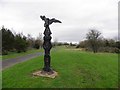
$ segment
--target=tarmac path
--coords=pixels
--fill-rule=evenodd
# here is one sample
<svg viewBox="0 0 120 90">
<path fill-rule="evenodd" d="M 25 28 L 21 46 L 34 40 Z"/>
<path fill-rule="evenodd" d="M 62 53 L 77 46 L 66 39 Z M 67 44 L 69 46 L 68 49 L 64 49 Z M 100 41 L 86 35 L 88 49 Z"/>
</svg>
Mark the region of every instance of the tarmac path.
<svg viewBox="0 0 120 90">
<path fill-rule="evenodd" d="M 27 55 L 14 58 L 5 60 L 2 61 L 2 70 L 9 67 L 21 62 L 23 62 L 27 60 L 29 60 L 36 57 L 43 55 L 43 52 L 39 52 L 37 53 L 29 54 Z"/>
</svg>

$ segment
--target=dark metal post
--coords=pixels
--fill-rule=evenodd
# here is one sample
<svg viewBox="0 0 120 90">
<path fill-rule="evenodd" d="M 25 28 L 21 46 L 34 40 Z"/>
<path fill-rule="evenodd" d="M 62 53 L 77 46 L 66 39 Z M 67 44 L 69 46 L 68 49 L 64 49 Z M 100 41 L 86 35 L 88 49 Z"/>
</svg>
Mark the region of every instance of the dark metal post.
<svg viewBox="0 0 120 90">
<path fill-rule="evenodd" d="M 44 25 L 45 29 L 44 33 L 45 37 L 44 35 L 44 41 L 43 45 L 44 51 L 45 52 L 44 55 L 44 66 L 43 71 L 50 72 L 52 72 L 52 69 L 50 67 L 50 63 L 51 59 L 50 55 L 50 51 L 52 47 L 51 41 L 52 37 L 50 35 L 52 34 L 50 30 L 49 25 L 53 23 L 53 22 L 57 23 L 55 22 L 60 23 L 61 23 L 61 21 L 54 19 L 56 18 L 51 19 L 47 18 L 44 16 L 40 16 L 40 18 L 44 21 L 45 21 Z"/>
</svg>

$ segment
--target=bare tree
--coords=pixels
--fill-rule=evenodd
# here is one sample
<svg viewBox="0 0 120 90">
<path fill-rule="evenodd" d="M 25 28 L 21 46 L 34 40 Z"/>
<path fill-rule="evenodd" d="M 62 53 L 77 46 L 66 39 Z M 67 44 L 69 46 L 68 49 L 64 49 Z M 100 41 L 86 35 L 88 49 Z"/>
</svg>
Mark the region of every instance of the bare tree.
<svg viewBox="0 0 120 90">
<path fill-rule="evenodd" d="M 35 38 L 33 38 L 31 34 L 28 34 L 27 36 L 27 40 L 29 44 L 29 48 L 33 48 L 35 43 Z"/>
<path fill-rule="evenodd" d="M 35 48 L 40 49 L 38 48 L 42 48 L 42 44 L 43 42 L 42 37 L 42 33 L 39 33 L 39 35 L 35 41 Z"/>
<path fill-rule="evenodd" d="M 99 41 L 101 33 L 97 30 L 93 29 L 91 29 L 86 35 L 86 37 L 90 45 L 90 46 L 94 53 L 96 53 L 98 51 L 99 45 Z"/>
</svg>

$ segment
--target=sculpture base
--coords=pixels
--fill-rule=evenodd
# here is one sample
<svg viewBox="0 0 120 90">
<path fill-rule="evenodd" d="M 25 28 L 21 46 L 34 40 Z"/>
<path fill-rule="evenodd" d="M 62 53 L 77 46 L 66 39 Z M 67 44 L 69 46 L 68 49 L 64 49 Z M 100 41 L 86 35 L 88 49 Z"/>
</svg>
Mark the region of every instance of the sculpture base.
<svg viewBox="0 0 120 90">
<path fill-rule="evenodd" d="M 38 76 L 45 77 L 54 78 L 59 74 L 55 71 L 52 71 L 48 72 L 41 70 L 42 71 L 37 71 L 33 73 L 33 76 Z"/>
</svg>

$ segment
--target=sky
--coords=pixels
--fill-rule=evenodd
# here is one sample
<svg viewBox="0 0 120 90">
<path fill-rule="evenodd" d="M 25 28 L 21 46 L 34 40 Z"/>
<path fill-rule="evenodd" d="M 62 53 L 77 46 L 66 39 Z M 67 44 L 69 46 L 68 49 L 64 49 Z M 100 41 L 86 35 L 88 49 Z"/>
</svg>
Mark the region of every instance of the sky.
<svg viewBox="0 0 120 90">
<path fill-rule="evenodd" d="M 50 27 L 52 34 L 52 41 L 56 41 L 55 40 L 63 42 L 71 42 L 76 43 L 85 39 L 86 37 L 86 33 L 91 29 L 95 29 L 99 30 L 104 38 L 112 38 L 117 37 L 118 33 L 118 1 L 120 0 L 0 0 L 0 12 L 1 10 L 0 17 L 0 26 L 1 28 L 3 24 L 5 28 L 9 28 L 10 29 L 14 32 L 21 33 L 22 31 L 24 35 L 30 34 L 34 37 L 36 37 L 40 34 L 38 33 L 43 33 L 45 28 L 44 27 L 44 22 L 40 19 L 40 15 L 44 15 L 49 18 L 55 18 L 61 21 L 63 23 L 53 23 Z"/>
</svg>

